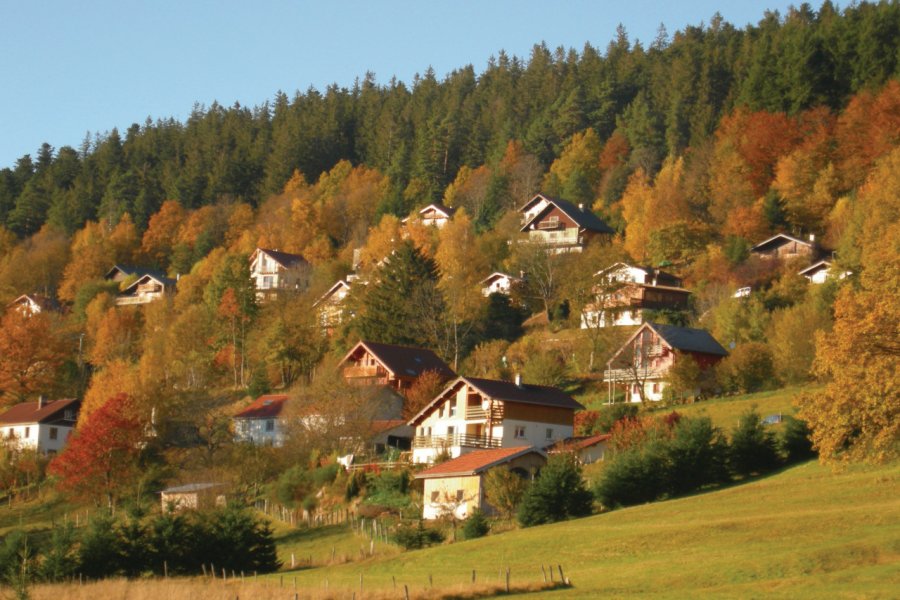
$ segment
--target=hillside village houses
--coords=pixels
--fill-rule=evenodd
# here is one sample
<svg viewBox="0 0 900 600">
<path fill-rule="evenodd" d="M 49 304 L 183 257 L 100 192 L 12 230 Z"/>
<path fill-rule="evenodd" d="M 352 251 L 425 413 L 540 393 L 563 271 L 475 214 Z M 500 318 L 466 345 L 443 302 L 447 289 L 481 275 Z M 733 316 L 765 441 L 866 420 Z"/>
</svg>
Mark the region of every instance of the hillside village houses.
<svg viewBox="0 0 900 600">
<path fill-rule="evenodd" d="M 426 520 L 438 519 L 451 514 L 458 519 L 465 519 L 477 508 L 489 515 L 494 515 L 496 511 L 485 498 L 484 475 L 490 470 L 496 468 L 506 468 L 524 478 L 531 478 L 546 462 L 545 452 L 531 446 L 516 446 L 511 447 L 481 450 L 477 450 L 427 468 L 416 474 L 414 478 L 422 480 L 424 485 L 422 518 Z"/>
<path fill-rule="evenodd" d="M 616 387 L 624 386 L 626 400 L 632 402 L 657 401 L 662 399 L 669 370 L 683 356 L 692 356 L 702 370 L 712 367 L 729 354 L 706 330 L 651 323 L 643 324 L 620 348 L 607 363 L 603 381 L 608 385 L 608 398 L 611 403 Z"/>
<path fill-rule="evenodd" d="M 467 377 L 458 377 L 408 422 L 416 429 L 412 457 L 413 463 L 431 463 L 444 454 L 454 458 L 478 449 L 503 448 L 522 446 L 544 447 L 572 436 L 574 431 L 574 412 L 585 408 L 560 389 L 554 387 L 525 384 L 518 375 L 514 382 Z"/>
<path fill-rule="evenodd" d="M 519 209 L 532 216 L 526 220 L 520 231 L 528 234 L 528 239 L 546 246 L 549 251 L 554 253 L 579 252 L 594 239 L 609 238 L 616 232 L 593 213 L 582 205 L 576 207 L 571 202 L 540 195 L 541 200 L 533 205 L 534 199 Z M 539 211 L 533 207 L 543 205 Z"/>
<path fill-rule="evenodd" d="M 600 282 L 594 287 L 595 301 L 582 310 L 581 328 L 616 326 L 637 326 L 644 322 L 646 310 L 687 310 L 691 292 L 682 287 L 682 280 L 676 276 L 654 268 L 637 266 L 620 262 L 599 271 L 594 275 Z"/>
<path fill-rule="evenodd" d="M 37 401 L 20 403 L 13 406 L 0 415 L 0 439 L 8 444 L 13 444 L 16 448 L 34 450 L 43 454 L 54 454 L 62 450 L 75 426 L 81 402 L 75 399 L 46 400 L 41 396 Z"/>
<path fill-rule="evenodd" d="M 280 291 L 303 291 L 308 287 L 310 274 L 310 265 L 301 255 L 262 248 L 256 248 L 249 258 L 250 266 L 250 275 L 256 287 L 258 299 L 263 300 L 272 297 Z"/>
</svg>

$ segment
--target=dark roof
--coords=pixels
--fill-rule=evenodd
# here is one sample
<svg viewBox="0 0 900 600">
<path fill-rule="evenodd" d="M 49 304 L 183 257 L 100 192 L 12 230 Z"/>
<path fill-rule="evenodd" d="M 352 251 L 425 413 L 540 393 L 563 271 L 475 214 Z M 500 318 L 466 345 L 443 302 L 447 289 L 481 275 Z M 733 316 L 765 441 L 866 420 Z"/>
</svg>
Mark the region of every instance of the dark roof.
<svg viewBox="0 0 900 600">
<path fill-rule="evenodd" d="M 298 264 L 305 263 L 307 262 L 302 255 L 294 254 L 271 249 L 259 248 L 258 250 L 267 254 L 274 260 L 286 268 L 289 268 Z"/>
<path fill-rule="evenodd" d="M 427 478 L 457 476 L 474 475 L 493 467 L 530 453 L 536 453 L 543 457 L 544 453 L 532 446 L 522 446 L 520 447 L 491 449 L 474 451 L 426 469 L 416 474 L 414 478 Z"/>
<path fill-rule="evenodd" d="M 122 291 L 122 295 L 127 295 L 129 291 L 148 279 L 153 279 L 162 284 L 168 288 L 174 288 L 177 283 L 177 279 L 170 278 L 152 273 L 145 273 Z"/>
<path fill-rule="evenodd" d="M 379 343 L 362 340 L 345 357 L 341 362 L 343 363 L 361 348 L 365 348 L 388 370 L 396 376 L 407 377 L 417 377 L 428 371 L 434 371 L 447 379 L 456 378 L 456 373 L 441 359 L 432 351 L 428 349 Z"/>
<path fill-rule="evenodd" d="M 140 277 L 147 275 L 152 276 L 158 280 L 163 280 L 167 279 L 165 272 L 160 270 L 147 267 L 142 267 L 116 264 L 107 271 L 104 277 L 106 279 L 110 279 L 115 271 L 120 271 L 127 276 L 131 276 L 134 275 Z"/>
<path fill-rule="evenodd" d="M 812 242 L 800 239 L 790 235 L 782 233 L 780 233 L 754 246 L 749 250 L 752 252 L 763 252 L 783 245 L 790 242 L 796 242 L 811 247 L 815 245 Z"/>
<path fill-rule="evenodd" d="M 829 269 L 832 267 L 832 263 L 827 260 L 820 260 L 805 268 L 798 272 L 799 275 L 810 276 L 821 270 L 825 269 Z"/>
<path fill-rule="evenodd" d="M 65 408 L 73 408 L 77 411 L 80 402 L 76 398 L 44 401 L 43 406 L 39 408 L 39 402 L 29 402 L 17 404 L 0 415 L 0 424 L 13 424 L 40 423 L 62 419 Z"/>
<path fill-rule="evenodd" d="M 666 343 L 674 349 L 684 352 L 694 352 L 724 356 L 728 355 L 727 351 L 716 341 L 708 331 L 701 329 L 682 327 L 652 323 L 647 323 Z"/>
<path fill-rule="evenodd" d="M 583 210 L 568 201 L 543 196 L 550 204 L 523 226 L 521 230 L 524 231 L 535 221 L 540 219 L 543 214 L 550 208 L 550 205 L 554 205 L 558 208 L 576 223 L 580 228 L 601 233 L 612 234 L 617 233 L 613 229 L 593 213 L 589 210 Z"/>
<path fill-rule="evenodd" d="M 287 395 L 273 395 L 263 395 L 258 398 L 248 407 L 236 414 L 234 418 L 245 419 L 254 419 L 273 418 L 279 416 L 288 397 Z"/>
</svg>

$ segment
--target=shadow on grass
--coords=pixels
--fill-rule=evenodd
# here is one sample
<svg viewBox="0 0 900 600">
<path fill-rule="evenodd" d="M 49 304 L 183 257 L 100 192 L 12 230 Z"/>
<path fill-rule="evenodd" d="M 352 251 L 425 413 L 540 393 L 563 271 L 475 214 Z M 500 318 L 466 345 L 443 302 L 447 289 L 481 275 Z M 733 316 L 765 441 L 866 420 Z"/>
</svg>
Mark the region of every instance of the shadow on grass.
<svg viewBox="0 0 900 600">
<path fill-rule="evenodd" d="M 326 538 L 351 531 L 346 524 L 339 524 L 337 525 L 327 525 L 319 527 L 292 530 L 276 536 L 276 542 L 284 544 L 288 543 L 321 541 Z"/>
</svg>

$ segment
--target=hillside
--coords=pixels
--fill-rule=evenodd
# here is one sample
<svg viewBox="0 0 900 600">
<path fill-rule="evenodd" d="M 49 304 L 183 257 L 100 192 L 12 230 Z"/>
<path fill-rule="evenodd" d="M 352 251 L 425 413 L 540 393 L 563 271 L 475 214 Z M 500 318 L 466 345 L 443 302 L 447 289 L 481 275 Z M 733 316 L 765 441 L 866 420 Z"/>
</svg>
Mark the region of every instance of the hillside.
<svg viewBox="0 0 900 600">
<path fill-rule="evenodd" d="M 514 580 L 539 581 L 541 565 L 561 564 L 575 588 L 553 593 L 552 597 L 745 597 L 766 594 L 793 598 L 840 597 L 890 597 L 900 577 L 900 502 L 895 493 L 900 480 L 900 464 L 876 468 L 857 467 L 838 473 L 812 462 L 754 482 L 711 493 L 611 512 L 589 518 L 513 532 L 357 564 L 295 572 L 299 583 L 306 588 L 318 588 L 327 577 L 332 586 L 354 587 L 362 571 L 370 590 L 392 586 L 392 576 L 418 590 L 432 575 L 435 587 L 454 586 L 470 577 L 474 568 L 489 582 L 495 582 L 499 570 L 510 567 Z"/>
</svg>

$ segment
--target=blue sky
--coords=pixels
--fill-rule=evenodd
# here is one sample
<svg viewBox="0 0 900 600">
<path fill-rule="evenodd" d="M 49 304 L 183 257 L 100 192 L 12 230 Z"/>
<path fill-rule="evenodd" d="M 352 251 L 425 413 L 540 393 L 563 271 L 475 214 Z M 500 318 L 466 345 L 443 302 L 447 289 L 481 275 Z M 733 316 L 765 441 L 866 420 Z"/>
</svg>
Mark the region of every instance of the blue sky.
<svg viewBox="0 0 900 600">
<path fill-rule="evenodd" d="M 103 0 L 79 2 L 55 0 L 28 1 L 0 0 L 0 60 L 3 85 L 0 94 L 0 168 L 13 165 L 24 153 L 34 154 L 41 143 L 78 146 L 87 132 L 104 132 L 150 118 L 186 118 L 195 102 L 254 106 L 272 98 L 279 89 L 288 93 L 331 84 L 347 86 L 370 70 L 382 84 L 394 76 L 406 83 L 432 65 L 439 78 L 456 68 L 472 63 L 478 73 L 499 49 L 526 58 L 535 43 L 581 49 L 586 41 L 603 50 L 621 22 L 632 38 L 649 44 L 662 22 L 671 34 L 689 24 L 707 22 L 716 11 L 738 28 L 758 21 L 766 10 L 784 11 L 790 3 L 782 0 L 697 0 L 685 2 L 549 0 L 361 1 L 320 1 Z"/>
</svg>

